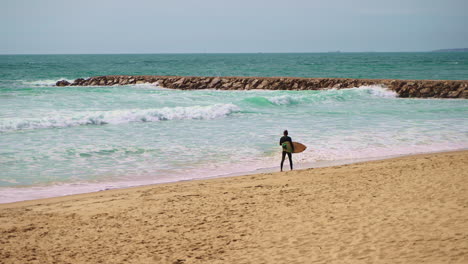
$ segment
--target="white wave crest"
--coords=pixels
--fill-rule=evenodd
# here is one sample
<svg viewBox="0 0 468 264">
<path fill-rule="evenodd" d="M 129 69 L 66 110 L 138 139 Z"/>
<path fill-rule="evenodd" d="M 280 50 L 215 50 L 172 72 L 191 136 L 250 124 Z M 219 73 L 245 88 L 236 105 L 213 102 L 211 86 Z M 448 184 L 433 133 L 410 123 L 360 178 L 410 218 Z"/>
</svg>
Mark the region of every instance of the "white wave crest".
<svg viewBox="0 0 468 264">
<path fill-rule="evenodd" d="M 64 78 L 60 78 L 58 79 L 47 79 L 43 80 L 27 81 L 21 81 L 22 86 L 23 85 L 34 86 L 55 86 L 56 82 L 60 81 L 61 80 L 65 80 L 73 84 L 74 80 Z"/>
<path fill-rule="evenodd" d="M 167 90 L 167 88 L 165 88 L 159 85 L 159 82 L 155 82 L 151 83 L 149 82 L 145 82 L 147 83 L 135 84 L 129 84 L 125 86 L 130 86 L 139 89 L 149 89 L 154 90 L 156 87 L 159 90 Z"/>
<path fill-rule="evenodd" d="M 217 105 L 205 106 L 179 107 L 168 107 L 157 109 L 140 109 L 124 110 L 104 111 L 88 112 L 50 116 L 42 118 L 27 119 L 11 118 L 2 120 L 0 124 L 0 132 L 19 130 L 26 130 L 46 128 L 54 128 L 69 127 L 85 125 L 94 125 L 117 124 L 136 122 L 151 122 L 171 120 L 198 119 L 213 119 L 225 117 L 240 110 L 236 105 L 230 104 L 215 104 Z"/>
<path fill-rule="evenodd" d="M 270 98 L 266 98 L 272 103 L 278 105 L 287 105 L 296 104 L 300 102 L 301 97 L 295 97 L 287 95 L 283 95 L 281 96 L 277 96 Z"/>
<path fill-rule="evenodd" d="M 350 88 L 337 89 L 335 88 L 328 90 L 323 91 L 333 97 L 339 96 L 342 100 L 344 96 L 344 98 L 357 96 L 366 98 L 370 97 L 387 98 L 395 98 L 399 96 L 396 92 L 389 89 L 384 86 L 380 85 L 369 85 L 367 86 L 362 86 Z"/>
<path fill-rule="evenodd" d="M 394 98 L 398 97 L 398 93 L 382 86 L 380 85 L 370 85 L 368 86 L 361 86 L 357 88 L 352 88 L 359 90 L 364 91 L 369 94 L 370 94 L 375 97 L 388 98 Z"/>
</svg>

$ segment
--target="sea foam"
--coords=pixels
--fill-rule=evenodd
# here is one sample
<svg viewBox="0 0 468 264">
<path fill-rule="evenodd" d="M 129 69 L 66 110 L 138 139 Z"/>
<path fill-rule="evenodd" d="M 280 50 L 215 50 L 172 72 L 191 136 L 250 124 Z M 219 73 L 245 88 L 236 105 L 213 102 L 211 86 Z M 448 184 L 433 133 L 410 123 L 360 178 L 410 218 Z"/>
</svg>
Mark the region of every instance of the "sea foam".
<svg viewBox="0 0 468 264">
<path fill-rule="evenodd" d="M 71 83 L 73 83 L 74 80 L 65 78 L 60 78 L 56 79 L 47 79 L 30 81 L 22 80 L 19 82 L 23 85 L 37 87 L 51 86 L 55 86 L 57 82 L 61 80 L 65 80 Z"/>
<path fill-rule="evenodd" d="M 300 102 L 303 97 L 301 96 L 297 96 L 284 95 L 280 96 L 277 96 L 269 98 L 267 100 L 276 105 L 291 105 L 300 103 Z"/>
<path fill-rule="evenodd" d="M 94 125 L 117 124 L 136 122 L 151 122 L 173 120 L 180 120 L 191 119 L 206 120 L 226 117 L 231 114 L 240 110 L 236 105 L 230 104 L 214 104 L 216 105 L 204 106 L 178 107 L 167 107 L 156 109 L 141 109 L 121 110 L 84 112 L 61 114 L 39 118 L 7 118 L 0 121 L 0 132 L 19 130 L 51 128 L 59 128 L 86 125 Z"/>
<path fill-rule="evenodd" d="M 302 95 L 293 94 L 281 95 L 269 97 L 267 96 L 262 96 L 249 97 L 243 100 L 251 105 L 260 106 L 288 106 L 304 104 L 310 104 L 334 102 L 340 102 L 361 99 L 365 100 L 375 98 L 397 98 L 399 94 L 385 87 L 378 85 L 371 85 L 369 86 L 363 86 L 351 88 L 339 89 L 334 89 L 319 91 L 305 91 L 300 94 Z"/>
<path fill-rule="evenodd" d="M 398 97 L 398 93 L 383 86 L 379 85 L 370 85 L 368 86 L 361 86 L 357 88 L 351 88 L 359 91 L 363 91 L 375 97 L 386 98 L 394 98 Z"/>
</svg>

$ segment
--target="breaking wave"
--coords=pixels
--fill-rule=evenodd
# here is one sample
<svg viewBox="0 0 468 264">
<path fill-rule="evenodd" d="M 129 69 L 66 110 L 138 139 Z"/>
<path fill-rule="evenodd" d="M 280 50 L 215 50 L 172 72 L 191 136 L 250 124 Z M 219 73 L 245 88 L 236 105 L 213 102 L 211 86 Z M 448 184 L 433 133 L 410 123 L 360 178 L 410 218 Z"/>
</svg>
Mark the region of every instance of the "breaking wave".
<svg viewBox="0 0 468 264">
<path fill-rule="evenodd" d="M 355 88 L 348 89 L 352 91 L 363 92 L 374 97 L 387 98 L 396 98 L 398 97 L 398 93 L 396 93 L 396 92 L 379 85 L 371 85 L 367 86 L 362 86 Z"/>
<path fill-rule="evenodd" d="M 250 104 L 258 106 L 281 105 L 292 105 L 301 103 L 302 97 L 298 96 L 284 95 L 280 95 L 282 96 L 276 96 L 268 98 L 260 96 L 250 97 L 243 100 L 249 104 Z"/>
<path fill-rule="evenodd" d="M 236 105 L 230 104 L 215 104 L 217 105 L 205 106 L 179 107 L 168 107 L 157 109 L 143 109 L 121 110 L 106 111 L 86 112 L 67 114 L 63 115 L 47 116 L 43 118 L 32 118 L 28 119 L 14 118 L 3 119 L 0 124 L 0 132 L 20 130 L 26 130 L 50 128 L 56 128 L 71 127 L 85 125 L 94 125 L 117 124 L 136 122 L 152 122 L 172 120 L 184 120 L 191 119 L 206 120 L 226 117 L 231 114 L 240 110 Z"/>
<path fill-rule="evenodd" d="M 48 86 L 55 86 L 56 82 L 60 81 L 61 80 L 65 80 L 71 83 L 75 80 L 63 78 L 59 78 L 57 79 L 49 79 L 30 81 L 20 81 L 22 85 L 37 87 Z"/>
<path fill-rule="evenodd" d="M 283 95 L 281 96 L 276 96 L 268 99 L 270 102 L 276 105 L 291 105 L 298 104 L 302 101 L 303 97 L 301 96 L 295 96 Z"/>
<path fill-rule="evenodd" d="M 303 104 L 307 104 L 324 102 L 337 101 L 335 102 L 347 101 L 359 99 L 380 98 L 397 98 L 398 94 L 395 92 L 379 85 L 373 85 L 369 86 L 362 86 L 354 88 L 340 89 L 334 89 L 318 91 L 306 91 L 300 95 L 296 95 L 292 94 L 269 97 L 263 96 L 257 96 L 244 99 L 244 102 L 251 105 L 258 106 L 289 106 Z"/>
</svg>

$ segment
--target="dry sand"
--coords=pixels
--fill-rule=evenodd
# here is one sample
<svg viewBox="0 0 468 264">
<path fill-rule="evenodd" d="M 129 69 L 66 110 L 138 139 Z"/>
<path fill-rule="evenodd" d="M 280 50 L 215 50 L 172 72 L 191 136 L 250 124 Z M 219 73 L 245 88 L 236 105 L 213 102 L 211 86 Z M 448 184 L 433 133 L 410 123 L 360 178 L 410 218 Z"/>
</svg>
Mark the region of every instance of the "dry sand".
<svg viewBox="0 0 468 264">
<path fill-rule="evenodd" d="M 421 155 L 333 167 L 280 173 L 272 173 L 167 184 L 0 205 L 0 263 L 468 263 L 468 151 L 456 152 Z"/>
</svg>

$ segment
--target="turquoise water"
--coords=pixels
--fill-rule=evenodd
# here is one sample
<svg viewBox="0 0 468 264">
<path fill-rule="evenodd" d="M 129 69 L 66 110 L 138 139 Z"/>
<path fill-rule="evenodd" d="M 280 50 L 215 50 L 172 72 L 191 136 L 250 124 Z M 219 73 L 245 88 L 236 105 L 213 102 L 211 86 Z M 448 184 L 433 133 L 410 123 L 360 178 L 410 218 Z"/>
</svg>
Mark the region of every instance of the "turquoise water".
<svg viewBox="0 0 468 264">
<path fill-rule="evenodd" d="M 292 138 L 310 147 L 305 152 L 294 156 L 295 163 L 313 165 L 319 162 L 378 158 L 387 156 L 461 149 L 468 148 L 468 100 L 416 99 L 399 99 L 394 93 L 379 86 L 360 87 L 344 90 L 314 91 L 218 91 L 214 90 L 186 91 L 172 90 L 150 84 L 103 87 L 53 87 L 54 82 L 63 78 L 70 79 L 109 74 L 276 76 L 439 79 L 468 79 L 468 53 L 346 53 L 341 54 L 192 54 L 170 55 L 106 55 L 0 56 L 0 202 L 6 202 L 154 183 L 175 181 L 246 172 L 278 166 L 280 149 L 277 143 L 284 129 L 288 129 Z"/>
<path fill-rule="evenodd" d="M 468 79 L 468 53 L 332 53 L 280 54 L 150 54 L 128 55 L 28 55 L 0 56 L 0 79 L 4 82 L 22 80 L 34 81 L 39 80 L 56 80 L 60 78 L 72 79 L 88 77 L 99 75 L 135 75 L 177 75 L 210 76 L 278 76 L 311 77 L 375 78 L 418 79 L 433 79 L 464 80 Z"/>
</svg>

